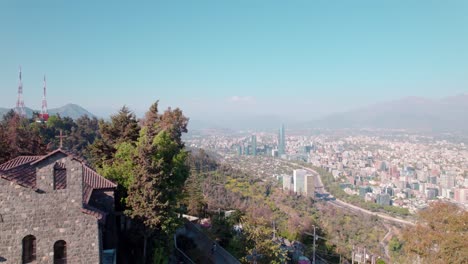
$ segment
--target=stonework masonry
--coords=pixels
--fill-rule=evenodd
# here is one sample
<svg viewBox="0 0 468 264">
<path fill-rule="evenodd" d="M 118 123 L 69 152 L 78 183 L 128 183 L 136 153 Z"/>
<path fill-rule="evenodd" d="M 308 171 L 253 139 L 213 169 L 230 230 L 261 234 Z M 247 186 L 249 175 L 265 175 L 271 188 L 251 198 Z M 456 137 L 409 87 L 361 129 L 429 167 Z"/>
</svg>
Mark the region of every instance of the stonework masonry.
<svg viewBox="0 0 468 264">
<path fill-rule="evenodd" d="M 0 178 L 0 263 L 22 263 L 22 239 L 30 234 L 36 237 L 36 263 L 53 263 L 53 246 L 56 241 L 62 240 L 66 241 L 67 263 L 87 264 L 100 263 L 101 240 L 98 221 L 95 216 L 83 213 L 83 168 L 80 162 L 64 155 L 53 155 L 37 163 L 36 173 L 37 177 L 37 190 L 19 185 L 14 182 Z M 66 178 L 67 185 L 65 189 L 54 190 L 54 165 L 57 161 L 65 164 L 67 174 Z"/>
</svg>

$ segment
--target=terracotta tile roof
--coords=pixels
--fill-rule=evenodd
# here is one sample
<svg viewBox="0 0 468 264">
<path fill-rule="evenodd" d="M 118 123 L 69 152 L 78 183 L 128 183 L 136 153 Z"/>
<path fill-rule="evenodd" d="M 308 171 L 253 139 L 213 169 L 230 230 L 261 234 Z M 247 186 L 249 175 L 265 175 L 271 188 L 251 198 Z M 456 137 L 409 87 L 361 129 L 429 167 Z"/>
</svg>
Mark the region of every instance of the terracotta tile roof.
<svg viewBox="0 0 468 264">
<path fill-rule="evenodd" d="M 30 163 L 35 161 L 41 158 L 43 156 L 20 156 L 16 158 L 15 158 L 0 165 L 0 171 L 4 171 L 21 166 L 22 165 Z"/>
<path fill-rule="evenodd" d="M 18 184 L 25 187 L 36 189 L 36 171 L 37 163 L 59 152 L 71 157 L 79 162 L 81 162 L 83 170 L 83 212 L 95 216 L 100 220 L 105 219 L 105 213 L 88 205 L 89 200 L 93 191 L 101 189 L 112 189 L 117 187 L 116 184 L 106 179 L 90 168 L 82 161 L 59 149 L 44 156 L 21 156 L 6 162 L 7 163 L 0 164 L 0 177 Z M 54 165 L 56 180 L 56 189 L 62 189 L 66 187 L 66 168 L 64 163 L 58 162 Z"/>
<path fill-rule="evenodd" d="M 93 170 L 84 164 L 83 167 L 84 182 L 89 185 L 94 189 L 101 189 L 116 188 L 117 186 L 116 184 L 103 177 Z"/>
<path fill-rule="evenodd" d="M 35 189 L 36 187 L 36 170 L 34 167 L 22 164 L 23 165 L 21 165 L 17 167 L 13 167 L 5 171 L 0 171 L 0 177 L 5 179 L 16 183 L 22 186 L 31 188 Z"/>
</svg>

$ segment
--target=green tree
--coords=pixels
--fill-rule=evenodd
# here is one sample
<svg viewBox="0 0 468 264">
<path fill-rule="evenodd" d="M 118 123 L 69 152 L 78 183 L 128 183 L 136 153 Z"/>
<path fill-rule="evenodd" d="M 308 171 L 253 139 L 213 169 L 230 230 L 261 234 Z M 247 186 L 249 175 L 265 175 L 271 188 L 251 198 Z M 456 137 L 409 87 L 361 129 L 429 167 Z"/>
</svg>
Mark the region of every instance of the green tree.
<svg viewBox="0 0 468 264">
<path fill-rule="evenodd" d="M 183 147 L 183 143 L 181 138 L 183 133 L 188 133 L 187 127 L 189 119 L 183 115 L 183 112 L 178 108 L 174 109 L 168 108 L 161 117 L 161 129 L 167 131 L 170 135 L 172 139 L 176 141 L 179 146 Z"/>
<path fill-rule="evenodd" d="M 161 116 L 159 113 L 158 107 L 159 101 L 157 101 L 151 105 L 149 109 L 146 113 L 144 118 L 142 121 L 142 125 L 147 128 L 147 132 L 148 136 L 153 137 L 159 132 L 161 131 L 160 124 Z"/>
<path fill-rule="evenodd" d="M 134 162 L 136 154 L 136 147 L 132 143 L 128 142 L 124 142 L 116 145 L 117 150 L 111 163 L 107 163 L 103 164 L 103 168 L 98 170 L 99 173 L 106 178 L 107 178 L 118 184 L 116 196 L 117 204 L 117 210 L 125 210 L 126 206 L 126 199 L 128 195 L 128 190 L 134 179 L 135 166 Z"/>
<path fill-rule="evenodd" d="M 6 144 L 5 156 L 2 156 L 3 161 L 9 160 L 20 155 L 41 155 L 45 153 L 46 147 L 37 129 L 34 129 L 33 121 L 26 118 L 21 117 L 12 110 L 5 115 L 1 125 L 3 128 L 3 139 L 0 140 L 4 142 L 0 144 Z"/>
<path fill-rule="evenodd" d="M 163 252 L 167 254 L 168 250 L 167 241 L 171 240 L 172 234 L 180 223 L 177 213 L 179 209 L 185 182 L 189 174 L 189 169 L 186 163 L 188 155 L 181 143 L 181 134 L 173 133 L 174 130 L 181 131 L 186 131 L 186 123 L 175 121 L 171 123 L 171 115 L 167 115 L 165 122 L 173 124 L 173 126 L 163 125 L 161 117 L 158 111 L 158 102 L 155 102 L 150 108 L 142 122 L 143 126 L 136 145 L 135 156 L 134 178 L 130 185 L 127 200 L 128 209 L 126 213 L 133 219 L 144 239 L 144 253 L 145 259 L 150 258 L 146 256 L 148 238 L 154 244 L 152 252 Z M 176 119 L 186 119 L 185 117 L 176 115 Z M 164 248 L 165 250 L 154 250 L 158 248 Z"/>
<path fill-rule="evenodd" d="M 182 192 L 185 181 L 188 176 L 188 168 L 185 163 L 186 162 L 187 154 L 170 136 L 168 132 L 164 131 L 159 132 L 154 138 L 149 137 L 145 127 L 142 131 L 137 147 L 135 177 L 130 186 L 127 202 L 129 209 L 127 213 L 132 219 L 141 224 L 141 230 L 145 240 L 144 247 L 145 257 L 146 255 L 146 240 L 157 233 L 159 239 L 170 239 L 171 235 L 179 223 L 177 215 L 178 201 Z"/>
<path fill-rule="evenodd" d="M 153 137 L 161 131 L 163 130 L 169 133 L 171 138 L 176 141 L 179 146 L 183 148 L 182 138 L 182 134 L 188 132 L 187 126 L 189 119 L 183 115 L 183 112 L 179 108 L 173 109 L 169 107 L 163 114 L 160 114 L 158 108 L 159 101 L 152 104 L 149 110 L 145 115 L 145 117 L 142 121 L 143 127 L 145 127 L 149 130 L 147 132 L 149 136 Z"/>
<path fill-rule="evenodd" d="M 30 120 L 30 129 L 36 131 L 42 140 L 47 146 L 47 151 L 52 151 L 60 147 L 60 139 L 57 137 L 62 130 L 63 135 L 68 137 L 64 141 L 63 149 L 72 150 L 70 146 L 70 138 L 69 136 L 72 130 L 76 129 L 76 125 L 72 118 L 67 117 L 63 118 L 59 115 L 52 115 L 46 123 L 40 123 Z"/>
<path fill-rule="evenodd" d="M 9 160 L 10 159 L 11 151 L 11 145 L 10 145 L 8 140 L 7 133 L 5 126 L 2 124 L 0 124 L 0 164 L 1 164 Z"/>
<path fill-rule="evenodd" d="M 281 250 L 280 245 L 272 240 L 272 230 L 271 226 L 267 223 L 250 218 L 245 217 L 244 216 L 242 220 L 243 232 L 246 239 L 246 250 L 248 254 L 253 254 L 254 248 L 257 253 L 263 256 L 256 261 L 259 263 L 284 263 L 287 258 L 287 255 L 285 251 Z"/>
<path fill-rule="evenodd" d="M 67 148 L 74 153 L 79 154 L 89 145 L 93 144 L 98 135 L 99 125 L 99 121 L 96 117 L 91 118 L 86 115 L 77 119 L 75 125 L 71 129 L 70 133 L 66 141 Z"/>
<path fill-rule="evenodd" d="M 88 147 L 86 155 L 95 168 L 102 168 L 104 163 L 111 163 L 115 153 L 117 151 L 116 146 L 117 144 L 125 142 L 130 142 L 134 144 L 137 140 L 139 136 L 140 127 L 139 126 L 135 114 L 129 110 L 126 106 L 123 106 L 116 115 L 111 116 L 111 122 L 99 121 L 99 137 Z"/>
<path fill-rule="evenodd" d="M 390 254 L 393 259 L 397 259 L 401 254 L 401 250 L 403 245 L 396 236 L 393 236 L 389 242 L 388 246 L 390 253 Z"/>
</svg>

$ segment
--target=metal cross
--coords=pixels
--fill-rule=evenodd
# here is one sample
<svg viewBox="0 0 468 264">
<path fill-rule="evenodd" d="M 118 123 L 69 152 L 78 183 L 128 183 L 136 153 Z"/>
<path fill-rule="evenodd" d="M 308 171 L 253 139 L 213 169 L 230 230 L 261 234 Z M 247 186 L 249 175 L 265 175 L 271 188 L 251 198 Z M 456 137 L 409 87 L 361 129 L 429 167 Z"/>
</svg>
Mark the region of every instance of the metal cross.
<svg viewBox="0 0 468 264">
<path fill-rule="evenodd" d="M 60 139 L 60 145 L 59 149 L 62 149 L 63 145 L 63 139 L 68 137 L 64 136 L 63 137 L 63 132 L 61 128 L 60 131 L 60 135 L 55 137 Z"/>
</svg>

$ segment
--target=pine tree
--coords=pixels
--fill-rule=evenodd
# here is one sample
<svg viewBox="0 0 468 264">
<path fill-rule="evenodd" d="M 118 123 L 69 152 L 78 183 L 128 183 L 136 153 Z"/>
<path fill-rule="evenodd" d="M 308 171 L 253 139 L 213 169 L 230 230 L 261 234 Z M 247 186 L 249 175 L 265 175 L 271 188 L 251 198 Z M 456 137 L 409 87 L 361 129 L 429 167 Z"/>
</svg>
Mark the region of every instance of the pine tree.
<svg viewBox="0 0 468 264">
<path fill-rule="evenodd" d="M 11 151 L 10 148 L 10 143 L 9 145 L 5 126 L 2 124 L 0 124 L 0 164 L 1 164 L 9 160 Z"/>
<path fill-rule="evenodd" d="M 4 155 L 0 158 L 5 161 L 21 155 L 41 155 L 45 153 L 46 147 L 42 139 L 38 130 L 34 128 L 33 120 L 26 119 L 21 117 L 12 110 L 5 115 L 1 125 L 3 127 L 2 138 L 0 144 L 6 144 Z"/>
<path fill-rule="evenodd" d="M 117 150 L 115 145 L 125 142 L 135 143 L 139 136 L 140 127 L 139 126 L 135 114 L 129 110 L 125 105 L 116 115 L 111 116 L 111 122 L 106 122 L 102 120 L 99 123 L 99 130 L 100 138 L 94 141 L 93 144 L 88 147 L 87 155 L 92 164 L 95 168 L 102 168 L 104 163 L 112 163 L 113 156 Z"/>
<path fill-rule="evenodd" d="M 147 132 L 150 137 L 154 137 L 160 130 L 161 132 L 160 125 L 161 116 L 159 113 L 158 107 L 159 101 L 157 101 L 151 105 L 148 112 L 145 114 L 145 118 L 142 121 L 142 126 L 147 128 Z"/>
<path fill-rule="evenodd" d="M 91 118 L 85 115 L 77 119 L 74 126 L 72 128 L 68 137 L 66 141 L 67 146 L 70 151 L 76 154 L 80 154 L 87 146 L 93 144 L 98 134 L 99 125 L 99 121 L 96 117 Z"/>
<path fill-rule="evenodd" d="M 168 108 L 161 117 L 161 129 L 169 132 L 172 139 L 176 141 L 179 146 L 183 147 L 182 139 L 182 134 L 188 132 L 187 127 L 189 119 L 183 115 L 183 112 L 178 108 L 174 109 Z"/>
<path fill-rule="evenodd" d="M 126 212 L 135 222 L 139 224 L 139 229 L 144 238 L 144 254 L 146 259 L 147 239 L 157 237 L 162 243 L 158 246 L 167 247 L 166 241 L 170 240 L 172 234 L 180 223 L 177 214 L 179 203 L 185 182 L 189 174 L 189 170 L 186 161 L 188 155 L 181 143 L 181 137 L 171 132 L 174 127 L 162 126 L 157 107 L 158 102 L 155 102 L 146 115 L 136 148 L 135 155 L 135 159 L 134 178 L 129 187 L 127 202 L 128 209 Z M 180 119 L 186 118 L 180 115 Z M 179 129 L 181 132 L 185 129 Z"/>
</svg>

